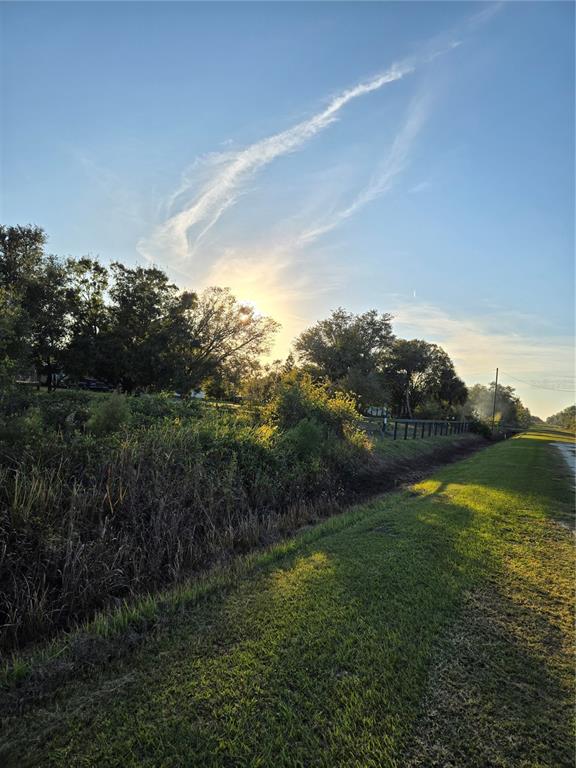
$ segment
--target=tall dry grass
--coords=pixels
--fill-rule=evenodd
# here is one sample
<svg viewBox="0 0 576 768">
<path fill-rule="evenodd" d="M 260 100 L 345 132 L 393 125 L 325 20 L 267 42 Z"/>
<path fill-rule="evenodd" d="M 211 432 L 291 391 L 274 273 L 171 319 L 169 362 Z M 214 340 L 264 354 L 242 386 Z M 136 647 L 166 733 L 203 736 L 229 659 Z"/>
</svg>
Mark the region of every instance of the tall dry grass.
<svg viewBox="0 0 576 768">
<path fill-rule="evenodd" d="M 208 411 L 190 418 L 155 415 L 154 419 L 120 424 L 124 407 L 109 399 L 114 417 L 107 420 L 104 403 L 84 415 L 85 428 L 65 427 L 75 420 L 60 407 L 59 424 L 46 426 L 46 417 L 30 408 L 20 417 L 23 434 L 0 443 L 0 647 L 6 652 L 87 618 L 99 608 L 170 583 L 233 552 L 244 551 L 307 518 L 313 509 L 326 508 L 366 482 L 361 478 L 376 469 L 366 444 L 346 426 L 349 415 L 341 401 L 330 405 L 330 397 L 312 392 L 319 401 L 301 396 L 298 382 L 289 385 L 289 417 L 285 415 L 286 395 L 260 419 L 257 415 Z M 89 432 L 90 421 L 100 424 L 101 434 Z"/>
</svg>

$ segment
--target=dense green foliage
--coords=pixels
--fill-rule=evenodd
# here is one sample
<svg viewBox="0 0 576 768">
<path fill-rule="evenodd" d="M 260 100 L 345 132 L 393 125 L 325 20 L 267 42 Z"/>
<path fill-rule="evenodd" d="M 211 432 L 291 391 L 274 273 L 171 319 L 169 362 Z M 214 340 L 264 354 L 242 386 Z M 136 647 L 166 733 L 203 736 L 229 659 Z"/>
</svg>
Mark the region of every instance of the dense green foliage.
<svg viewBox="0 0 576 768">
<path fill-rule="evenodd" d="M 170 617 L 141 649 L 64 689 L 54 700 L 7 724 L 3 759 L 6 766 L 141 765 L 234 766 L 342 766 L 426 768 L 432 766 L 569 768 L 573 762 L 572 716 L 574 695 L 573 596 L 574 547 L 571 533 L 556 522 L 571 519 L 571 499 L 560 456 L 546 441 L 563 439 L 561 434 L 532 433 L 499 444 L 443 470 L 412 488 L 346 512 L 251 559 L 226 580 L 216 574 L 203 591 L 185 590 L 174 596 Z"/>
<path fill-rule="evenodd" d="M 576 431 L 576 405 L 572 405 L 546 419 L 546 423 L 553 425 L 572 431 Z"/>
<path fill-rule="evenodd" d="M 314 375 L 324 377 L 334 385 L 353 394 L 360 406 L 387 404 L 395 414 L 408 416 L 446 416 L 455 412 L 455 407 L 464 403 L 467 396 L 466 386 L 457 376 L 452 362 L 446 352 L 436 345 L 425 341 L 396 339 L 393 333 L 390 314 L 380 315 L 374 310 L 355 316 L 339 307 L 329 318 L 320 321 L 302 333 L 295 342 L 295 348 L 302 362 Z"/>
<path fill-rule="evenodd" d="M 366 438 L 354 425 L 358 417 L 351 399 L 296 373 L 284 376 L 273 400 L 264 410 L 215 406 L 155 396 L 95 395 L 82 392 L 37 393 L 18 390 L 4 398 L 0 425 L 0 565 L 2 644 L 8 648 L 81 618 L 112 599 L 160 586 L 228 551 L 255 545 L 281 517 L 289 521 L 301 506 L 330 503 L 355 490 L 378 469 Z"/>
<path fill-rule="evenodd" d="M 92 376 L 115 386 L 120 383 L 129 391 L 135 387 L 190 390 L 207 381 L 215 389 L 226 387 L 227 382 L 236 382 L 256 365 L 260 355 L 267 351 L 278 324 L 271 319 L 257 315 L 252 308 L 237 302 L 227 289 L 210 288 L 199 294 L 180 290 L 156 267 L 127 267 L 117 261 L 108 268 L 91 258 L 61 260 L 44 252 L 46 237 L 40 228 L 0 226 L 0 378 L 5 381 L 33 372 L 45 379 L 50 388 L 64 372 L 71 380 Z"/>
</svg>

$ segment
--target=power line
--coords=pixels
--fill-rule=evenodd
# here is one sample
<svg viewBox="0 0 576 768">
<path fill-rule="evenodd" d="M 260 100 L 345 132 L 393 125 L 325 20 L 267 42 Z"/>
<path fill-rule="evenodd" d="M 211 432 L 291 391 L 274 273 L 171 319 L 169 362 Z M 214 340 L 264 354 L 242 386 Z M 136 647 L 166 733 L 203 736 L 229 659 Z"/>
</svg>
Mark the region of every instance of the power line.
<svg viewBox="0 0 576 768">
<path fill-rule="evenodd" d="M 534 382 L 515 377 L 508 373 L 502 372 L 505 376 L 518 382 L 523 383 L 535 388 L 551 391 L 563 392 L 572 393 L 575 391 L 574 387 L 567 389 L 563 389 L 558 386 L 549 386 L 541 382 L 550 380 L 543 380 L 539 383 L 534 383 Z"/>
</svg>

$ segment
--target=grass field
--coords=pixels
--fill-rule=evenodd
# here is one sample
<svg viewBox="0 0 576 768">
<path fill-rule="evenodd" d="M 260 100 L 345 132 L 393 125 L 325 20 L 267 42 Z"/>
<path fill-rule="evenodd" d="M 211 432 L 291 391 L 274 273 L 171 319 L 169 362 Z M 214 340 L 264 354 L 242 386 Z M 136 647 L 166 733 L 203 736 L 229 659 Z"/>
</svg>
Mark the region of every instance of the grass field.
<svg viewBox="0 0 576 768">
<path fill-rule="evenodd" d="M 5 722 L 0 755 L 4 766 L 255 766 L 459 767 L 560 768 L 573 765 L 573 608 L 574 543 L 571 522 L 570 483 L 563 460 L 549 441 L 570 440 L 565 432 L 541 430 L 496 445 L 442 470 L 408 490 L 392 494 L 333 518 L 249 560 L 244 570 L 197 600 L 183 601 L 177 616 L 129 658 L 106 665 L 67 685 L 51 702 Z"/>
</svg>

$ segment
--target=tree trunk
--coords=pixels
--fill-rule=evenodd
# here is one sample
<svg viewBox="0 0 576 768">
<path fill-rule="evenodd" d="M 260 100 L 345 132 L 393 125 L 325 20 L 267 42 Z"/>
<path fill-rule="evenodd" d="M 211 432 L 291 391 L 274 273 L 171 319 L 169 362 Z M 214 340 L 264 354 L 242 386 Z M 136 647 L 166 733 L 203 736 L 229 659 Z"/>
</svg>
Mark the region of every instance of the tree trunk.
<svg viewBox="0 0 576 768">
<path fill-rule="evenodd" d="M 406 387 L 405 394 L 405 398 L 406 406 L 409 418 L 412 419 L 412 413 L 409 396 L 409 382 Z"/>
</svg>

